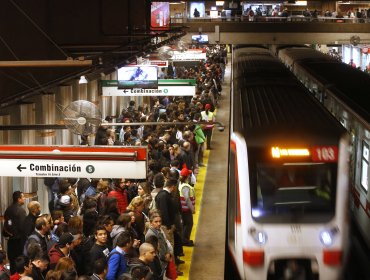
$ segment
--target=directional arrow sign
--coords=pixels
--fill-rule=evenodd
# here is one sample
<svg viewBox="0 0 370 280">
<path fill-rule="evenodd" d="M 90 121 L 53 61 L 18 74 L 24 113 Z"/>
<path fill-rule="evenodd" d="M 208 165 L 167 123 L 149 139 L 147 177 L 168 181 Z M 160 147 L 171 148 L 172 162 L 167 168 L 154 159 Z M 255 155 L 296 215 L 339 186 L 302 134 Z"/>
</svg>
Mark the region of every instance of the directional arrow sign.
<svg viewBox="0 0 370 280">
<path fill-rule="evenodd" d="M 26 167 L 22 167 L 20 163 L 17 167 L 17 168 L 21 173 L 22 171 L 22 169 L 26 169 Z"/>
<path fill-rule="evenodd" d="M 90 147 L 80 146 L 31 146 L 21 145 L 17 146 L 9 145 L 0 145 L 0 176 L 29 177 L 57 177 L 80 178 L 119 178 L 142 179 L 146 179 L 147 163 L 147 147 L 99 146 Z"/>
</svg>

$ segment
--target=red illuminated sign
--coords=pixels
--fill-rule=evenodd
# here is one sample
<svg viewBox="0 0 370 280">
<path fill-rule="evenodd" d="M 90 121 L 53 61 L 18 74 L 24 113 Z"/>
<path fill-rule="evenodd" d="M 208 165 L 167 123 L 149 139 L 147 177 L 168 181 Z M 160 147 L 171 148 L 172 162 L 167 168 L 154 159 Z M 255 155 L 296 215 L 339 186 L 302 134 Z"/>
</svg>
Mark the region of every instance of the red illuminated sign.
<svg viewBox="0 0 370 280">
<path fill-rule="evenodd" d="M 312 161 L 317 162 L 337 162 L 338 160 L 338 147 L 336 146 L 317 146 L 312 148 Z"/>
<path fill-rule="evenodd" d="M 168 67 L 168 61 L 167 61 L 151 60 L 149 61 L 150 65 L 154 65 L 160 67 Z"/>
<path fill-rule="evenodd" d="M 152 2 L 151 5 L 151 29 L 156 30 L 168 30 L 170 25 L 170 9 L 169 2 Z"/>
</svg>

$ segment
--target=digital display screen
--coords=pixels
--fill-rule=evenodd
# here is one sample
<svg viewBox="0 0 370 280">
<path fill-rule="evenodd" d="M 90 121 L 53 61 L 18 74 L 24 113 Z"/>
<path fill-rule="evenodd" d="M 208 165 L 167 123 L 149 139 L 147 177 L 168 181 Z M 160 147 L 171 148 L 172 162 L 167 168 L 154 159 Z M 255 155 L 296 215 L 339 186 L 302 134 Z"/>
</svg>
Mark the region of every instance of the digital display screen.
<svg viewBox="0 0 370 280">
<path fill-rule="evenodd" d="M 168 30 L 170 26 L 170 7 L 169 2 L 152 2 L 151 5 L 151 29 L 156 30 Z"/>
<path fill-rule="evenodd" d="M 158 70 L 157 66 L 152 66 L 141 65 L 137 66 L 126 66 L 118 69 L 118 89 L 128 89 L 137 88 L 150 89 L 154 89 L 158 88 Z"/>
<path fill-rule="evenodd" d="M 192 43 L 204 44 L 208 44 L 209 40 L 208 39 L 208 35 L 203 35 L 203 34 L 201 35 L 192 35 Z"/>
</svg>

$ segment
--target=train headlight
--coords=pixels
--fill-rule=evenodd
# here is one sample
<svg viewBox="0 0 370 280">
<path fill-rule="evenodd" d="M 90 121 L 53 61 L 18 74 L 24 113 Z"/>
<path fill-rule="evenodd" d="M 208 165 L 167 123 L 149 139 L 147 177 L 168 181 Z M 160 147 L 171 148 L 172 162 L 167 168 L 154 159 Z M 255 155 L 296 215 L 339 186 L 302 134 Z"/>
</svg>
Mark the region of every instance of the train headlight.
<svg viewBox="0 0 370 280">
<path fill-rule="evenodd" d="M 338 229 L 336 228 L 332 228 L 330 229 L 326 229 L 320 232 L 320 236 L 319 236 L 321 243 L 325 246 L 331 246 L 334 242 L 335 237 L 338 232 Z"/>
<path fill-rule="evenodd" d="M 263 245 L 267 242 L 267 235 L 264 231 L 258 230 L 254 228 L 250 228 L 249 231 L 249 233 L 258 244 Z"/>
<path fill-rule="evenodd" d="M 256 236 L 255 234 L 255 239 L 257 242 L 258 243 L 262 245 L 266 243 L 267 239 L 267 236 L 265 232 L 261 231 L 257 231 Z"/>
</svg>

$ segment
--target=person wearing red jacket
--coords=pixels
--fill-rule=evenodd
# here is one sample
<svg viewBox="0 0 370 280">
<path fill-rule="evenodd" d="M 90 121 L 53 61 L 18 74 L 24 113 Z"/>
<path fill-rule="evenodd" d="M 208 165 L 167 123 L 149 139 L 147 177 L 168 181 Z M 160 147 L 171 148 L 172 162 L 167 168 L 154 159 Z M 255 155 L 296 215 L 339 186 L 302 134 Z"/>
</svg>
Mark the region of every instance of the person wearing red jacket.
<svg viewBox="0 0 370 280">
<path fill-rule="evenodd" d="M 73 235 L 71 233 L 67 232 L 68 233 L 63 233 L 59 239 L 59 241 L 50 249 L 48 253 L 50 260 L 50 269 L 54 269 L 58 262 L 60 258 L 67 257 L 70 255 L 70 247 L 74 239 Z"/>
<path fill-rule="evenodd" d="M 125 183 L 126 183 L 125 179 L 121 179 L 117 181 L 115 185 L 115 190 L 111 190 L 113 191 L 109 192 L 108 197 L 115 197 L 117 200 L 117 206 L 119 213 L 120 214 L 125 213 L 128 205 L 128 201 L 127 190 Z"/>
</svg>

